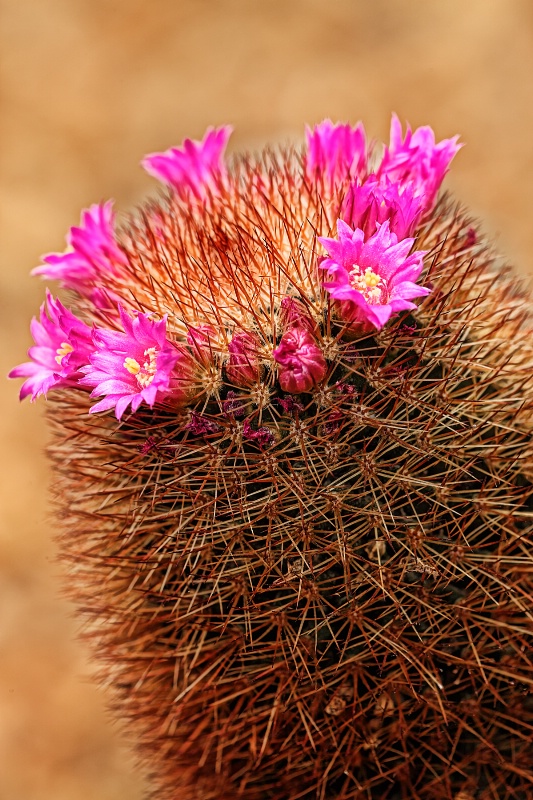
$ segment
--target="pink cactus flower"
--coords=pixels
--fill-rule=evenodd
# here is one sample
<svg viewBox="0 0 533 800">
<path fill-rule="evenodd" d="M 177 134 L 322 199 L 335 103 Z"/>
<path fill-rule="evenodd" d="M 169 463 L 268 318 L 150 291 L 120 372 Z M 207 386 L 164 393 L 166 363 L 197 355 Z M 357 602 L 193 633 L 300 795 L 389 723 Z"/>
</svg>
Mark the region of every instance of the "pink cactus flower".
<svg viewBox="0 0 533 800">
<path fill-rule="evenodd" d="M 258 338 L 254 334 L 243 331 L 237 331 L 228 345 L 230 357 L 226 365 L 226 372 L 229 382 L 238 386 L 248 386 L 254 383 L 259 379 L 260 373 L 260 367 L 258 353 L 260 344 Z"/>
<path fill-rule="evenodd" d="M 323 285 L 335 300 L 341 301 L 341 308 L 345 320 L 368 329 L 368 324 L 380 330 L 394 313 L 402 310 L 415 308 L 412 298 L 429 294 L 431 289 L 415 284 L 422 270 L 424 251 L 416 251 L 409 254 L 415 239 L 406 238 L 398 242 L 398 236 L 390 231 L 388 220 L 379 225 L 376 233 L 365 241 L 364 232 L 358 228 L 354 230 L 342 220 L 337 220 L 338 239 L 322 238 L 318 239 L 327 251 L 329 257 L 324 259 L 319 266 L 330 273 L 332 280 Z"/>
<path fill-rule="evenodd" d="M 308 329 L 298 326 L 293 326 L 283 335 L 278 346 L 273 352 L 273 356 L 278 364 L 278 377 L 281 389 L 292 394 L 296 394 L 309 391 L 325 377 L 327 367 L 325 359 L 320 349 Z"/>
<path fill-rule="evenodd" d="M 40 321 L 33 319 L 30 328 L 35 344 L 29 349 L 28 354 L 32 360 L 18 366 L 11 370 L 8 377 L 12 378 L 27 377 L 20 390 L 20 400 L 31 394 L 32 403 L 39 395 L 46 395 L 51 388 L 66 386 L 77 386 L 81 377 L 80 368 L 89 363 L 89 356 L 93 349 L 91 328 L 81 321 L 47 291 L 45 303 L 40 307 Z"/>
<path fill-rule="evenodd" d="M 193 197 L 200 201 L 205 200 L 208 195 L 217 193 L 221 182 L 226 178 L 226 170 L 223 157 L 227 143 L 232 131 L 232 126 L 226 125 L 216 129 L 209 127 L 202 141 L 186 139 L 181 147 L 173 147 L 164 152 L 148 154 L 141 162 L 147 172 L 162 182 L 171 186 L 186 199 Z"/>
<path fill-rule="evenodd" d="M 312 129 L 306 126 L 307 152 L 305 156 L 305 172 L 308 180 L 327 180 L 332 187 L 335 182 L 361 176 L 366 170 L 367 165 L 366 136 L 362 122 L 353 128 L 348 124 L 339 123 L 335 124 L 330 120 L 326 119 Z"/>
<path fill-rule="evenodd" d="M 119 306 L 119 312 L 124 332 L 118 332 L 97 328 L 93 333 L 94 351 L 90 357 L 90 364 L 82 369 L 85 376 L 80 382 L 83 386 L 94 387 L 91 397 L 105 396 L 89 410 L 93 413 L 114 408 L 116 417 L 120 419 L 129 405 L 134 413 L 143 402 L 152 407 L 157 402 L 178 402 L 186 396 L 187 385 L 191 377 L 191 363 L 186 353 L 168 340 L 166 336 L 166 317 L 159 321 L 153 321 L 148 314 L 138 313 L 133 319 Z"/>
<path fill-rule="evenodd" d="M 116 274 L 120 266 L 128 263 L 125 253 L 121 250 L 116 241 L 114 231 L 114 216 L 112 200 L 102 204 L 95 204 L 82 212 L 80 226 L 71 228 L 67 237 L 68 249 L 63 253 L 54 253 L 43 256 L 44 265 L 35 268 L 31 274 L 59 281 L 63 287 L 74 290 L 83 296 L 90 297 L 97 307 L 109 307 L 112 294 L 102 289 L 100 284 L 111 275 Z"/>
<path fill-rule="evenodd" d="M 390 230 L 401 240 L 413 234 L 421 218 L 424 207 L 424 199 L 416 193 L 413 184 L 409 183 L 405 184 L 398 181 L 392 181 L 385 175 L 381 180 L 375 175 L 371 175 L 363 183 L 353 182 L 344 199 L 340 217 L 354 228 L 363 230 L 366 239 L 376 232 L 377 223 L 382 223 L 388 220 Z"/>
<path fill-rule="evenodd" d="M 408 125 L 406 130 L 405 139 L 402 138 L 402 126 L 397 116 L 393 115 L 391 123 L 390 144 L 386 149 L 377 173 L 378 177 L 387 176 L 394 181 L 413 182 L 415 193 L 423 198 L 424 210 L 428 211 L 433 207 L 437 193 L 452 160 L 462 145 L 457 143 L 458 136 L 436 143 L 434 132 L 430 126 L 420 127 L 412 133 Z"/>
</svg>

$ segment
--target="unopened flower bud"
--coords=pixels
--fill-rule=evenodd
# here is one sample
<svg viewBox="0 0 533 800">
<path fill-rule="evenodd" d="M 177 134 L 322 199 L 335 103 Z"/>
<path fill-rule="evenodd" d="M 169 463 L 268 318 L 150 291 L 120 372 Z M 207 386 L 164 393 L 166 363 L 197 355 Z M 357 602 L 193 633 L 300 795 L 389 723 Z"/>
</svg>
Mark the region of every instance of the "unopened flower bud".
<svg viewBox="0 0 533 800">
<path fill-rule="evenodd" d="M 323 354 L 309 331 L 302 327 L 294 326 L 283 335 L 279 345 L 273 352 L 273 356 L 278 364 L 278 377 L 281 390 L 295 394 L 309 391 L 325 377 L 327 366 Z"/>
<path fill-rule="evenodd" d="M 246 386 L 256 382 L 260 374 L 260 368 L 258 355 L 259 341 L 255 335 L 244 331 L 236 332 L 228 345 L 228 349 L 230 354 L 229 360 L 226 366 L 226 372 L 229 382 L 238 386 Z"/>
<path fill-rule="evenodd" d="M 317 329 L 317 323 L 311 318 L 306 308 L 302 302 L 292 297 L 288 296 L 281 301 L 281 322 L 284 329 L 291 327 L 294 325 L 305 328 L 311 332 Z"/>
<path fill-rule="evenodd" d="M 205 364 L 212 362 L 213 358 L 214 348 L 216 333 L 213 327 L 207 324 L 203 324 L 195 327 L 190 327 L 187 333 L 187 341 L 191 349 L 193 354 L 198 361 Z"/>
</svg>

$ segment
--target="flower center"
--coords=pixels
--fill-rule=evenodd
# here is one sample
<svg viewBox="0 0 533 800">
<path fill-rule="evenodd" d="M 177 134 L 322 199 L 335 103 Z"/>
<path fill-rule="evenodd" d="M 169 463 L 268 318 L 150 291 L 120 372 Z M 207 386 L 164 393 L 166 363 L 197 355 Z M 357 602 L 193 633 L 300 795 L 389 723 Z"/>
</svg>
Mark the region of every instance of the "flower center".
<svg viewBox="0 0 533 800">
<path fill-rule="evenodd" d="M 61 366 L 64 357 L 70 353 L 74 350 L 73 346 L 67 342 L 62 342 L 60 347 L 56 351 L 55 361 Z"/>
<path fill-rule="evenodd" d="M 385 280 L 370 267 L 367 267 L 363 272 L 358 265 L 355 265 L 350 272 L 350 283 L 353 288 L 361 293 L 368 303 L 373 304 L 379 303 L 383 301 L 387 288 Z"/>
<path fill-rule="evenodd" d="M 123 365 L 128 372 L 136 377 L 137 382 L 141 388 L 147 388 L 152 382 L 157 370 L 156 361 L 157 363 L 157 350 L 154 346 L 145 350 L 143 355 L 146 357 L 142 367 L 137 360 L 131 357 L 127 357 L 124 361 Z"/>
</svg>

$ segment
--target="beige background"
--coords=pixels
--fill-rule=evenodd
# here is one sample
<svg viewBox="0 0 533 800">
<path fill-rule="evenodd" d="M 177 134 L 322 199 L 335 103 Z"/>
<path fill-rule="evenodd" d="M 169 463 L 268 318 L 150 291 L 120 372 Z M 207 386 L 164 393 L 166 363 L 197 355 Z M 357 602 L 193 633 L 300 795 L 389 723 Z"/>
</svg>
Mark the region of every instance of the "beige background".
<svg viewBox="0 0 533 800">
<path fill-rule="evenodd" d="M 155 185 L 137 165 L 143 154 L 180 143 L 184 136 L 200 137 L 207 125 L 231 122 L 236 128 L 230 149 L 257 148 L 267 141 L 298 140 L 305 124 L 323 118 L 363 120 L 371 136 L 387 137 L 391 109 L 415 125 L 431 123 L 441 139 L 459 132 L 467 145 L 458 157 L 447 184 L 482 217 L 521 273 L 533 275 L 533 2 L 525 0 L 144 0 L 0 0 L 2 68 L 0 124 L 0 283 L 1 374 L 24 359 L 29 342 L 28 323 L 43 298 L 44 286 L 27 275 L 43 252 L 63 249 L 65 232 L 79 220 L 80 208 L 112 196 L 126 210 Z M 47 469 L 42 453 L 46 439 L 41 402 L 35 407 L 17 402 L 18 385 L 0 380 L 2 451 L 0 558 L 0 800 L 138 800 L 143 791 L 114 725 L 106 718 L 102 696 L 88 681 L 90 670 L 83 647 L 76 642 L 70 606 L 60 598 L 46 495 Z"/>
</svg>

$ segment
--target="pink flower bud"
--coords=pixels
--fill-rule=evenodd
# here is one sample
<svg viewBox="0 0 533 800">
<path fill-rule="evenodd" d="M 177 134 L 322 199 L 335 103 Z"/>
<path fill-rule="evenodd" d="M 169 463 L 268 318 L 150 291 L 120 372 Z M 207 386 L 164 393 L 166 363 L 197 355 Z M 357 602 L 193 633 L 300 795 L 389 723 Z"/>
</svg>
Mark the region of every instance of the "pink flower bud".
<svg viewBox="0 0 533 800">
<path fill-rule="evenodd" d="M 260 368 L 258 355 L 259 341 L 255 335 L 244 331 L 240 331 L 235 333 L 228 346 L 230 355 L 229 360 L 226 366 L 226 371 L 229 382 L 238 386 L 245 386 L 254 383 L 259 379 L 260 373 Z"/>
<path fill-rule="evenodd" d="M 283 335 L 279 345 L 273 352 L 274 359 L 278 362 L 278 378 L 282 390 L 294 394 L 310 391 L 316 383 L 320 382 L 325 376 L 327 367 L 323 354 L 309 331 L 302 327 L 294 326 Z"/>
<path fill-rule="evenodd" d="M 191 349 L 193 354 L 198 361 L 204 364 L 212 363 L 216 336 L 216 332 L 212 326 L 207 324 L 201 324 L 201 325 L 189 328 L 187 334 L 187 341 Z"/>
<path fill-rule="evenodd" d="M 292 297 L 288 296 L 282 300 L 280 308 L 280 315 L 283 328 L 288 328 L 294 325 L 305 328 L 311 332 L 317 329 L 317 323 L 311 318 L 307 310 L 302 302 Z"/>
</svg>

